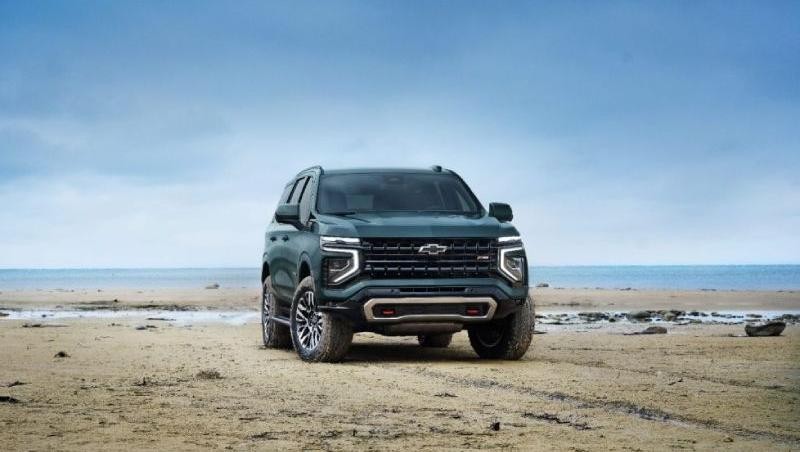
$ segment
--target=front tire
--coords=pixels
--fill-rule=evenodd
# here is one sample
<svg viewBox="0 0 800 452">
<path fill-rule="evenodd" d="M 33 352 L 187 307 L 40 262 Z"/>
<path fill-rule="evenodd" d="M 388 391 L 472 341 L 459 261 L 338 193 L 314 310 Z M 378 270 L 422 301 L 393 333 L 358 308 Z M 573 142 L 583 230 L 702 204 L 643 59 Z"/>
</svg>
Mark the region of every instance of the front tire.
<svg viewBox="0 0 800 452">
<path fill-rule="evenodd" d="M 262 339 L 265 347 L 270 348 L 278 348 L 287 349 L 291 347 L 291 339 L 288 327 L 275 321 L 274 316 L 277 312 L 277 300 L 272 286 L 271 279 L 268 275 L 262 286 L 261 316 L 262 332 Z"/>
<path fill-rule="evenodd" d="M 326 312 L 322 312 L 318 310 L 316 293 L 313 278 L 309 276 L 303 279 L 296 289 L 291 309 L 290 322 L 291 337 L 294 347 L 301 359 L 310 362 L 337 362 L 342 360 L 346 354 L 352 341 L 353 333 L 350 324 Z"/>
<path fill-rule="evenodd" d="M 517 360 L 525 355 L 531 343 L 534 326 L 534 316 L 532 302 L 529 296 L 518 311 L 499 321 L 475 326 L 469 329 L 468 333 L 471 345 L 480 358 L 491 359 Z"/>
</svg>

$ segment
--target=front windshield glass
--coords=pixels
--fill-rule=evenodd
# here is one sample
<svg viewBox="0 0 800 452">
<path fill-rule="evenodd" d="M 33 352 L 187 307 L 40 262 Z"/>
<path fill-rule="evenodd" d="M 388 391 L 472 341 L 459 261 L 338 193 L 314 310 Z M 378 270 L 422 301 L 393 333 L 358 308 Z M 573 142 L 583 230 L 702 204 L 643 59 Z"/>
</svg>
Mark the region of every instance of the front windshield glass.
<svg viewBox="0 0 800 452">
<path fill-rule="evenodd" d="M 317 210 L 324 214 L 348 214 L 364 212 L 386 212 L 394 211 L 451 213 L 456 214 L 478 214 L 478 203 L 460 179 L 449 174 L 401 173 L 358 173 L 356 174 L 337 174 L 323 175 L 320 180 Z"/>
</svg>

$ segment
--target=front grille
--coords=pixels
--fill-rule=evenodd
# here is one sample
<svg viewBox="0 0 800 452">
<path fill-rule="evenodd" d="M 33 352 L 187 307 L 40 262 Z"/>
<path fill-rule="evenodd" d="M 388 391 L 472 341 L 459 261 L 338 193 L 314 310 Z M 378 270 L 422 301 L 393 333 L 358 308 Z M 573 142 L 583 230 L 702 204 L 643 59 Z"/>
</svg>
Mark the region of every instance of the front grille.
<svg viewBox="0 0 800 452">
<path fill-rule="evenodd" d="M 380 279 L 448 278 L 481 277 L 491 277 L 497 267 L 497 240 L 481 238 L 476 239 L 408 238 L 381 238 L 379 239 L 361 239 L 364 261 L 363 274 L 371 278 Z M 437 254 L 420 253 L 420 248 L 442 250 L 441 246 L 447 249 Z"/>
</svg>

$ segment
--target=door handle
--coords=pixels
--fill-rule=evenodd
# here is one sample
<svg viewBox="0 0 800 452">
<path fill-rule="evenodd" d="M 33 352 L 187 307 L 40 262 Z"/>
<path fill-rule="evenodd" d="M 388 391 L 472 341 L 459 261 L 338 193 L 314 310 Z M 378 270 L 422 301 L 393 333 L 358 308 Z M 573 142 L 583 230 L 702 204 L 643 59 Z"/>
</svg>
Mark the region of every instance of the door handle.
<svg viewBox="0 0 800 452">
<path fill-rule="evenodd" d="M 284 242 L 289 240 L 289 237 L 288 236 L 285 236 L 281 237 L 282 241 L 284 241 Z"/>
</svg>

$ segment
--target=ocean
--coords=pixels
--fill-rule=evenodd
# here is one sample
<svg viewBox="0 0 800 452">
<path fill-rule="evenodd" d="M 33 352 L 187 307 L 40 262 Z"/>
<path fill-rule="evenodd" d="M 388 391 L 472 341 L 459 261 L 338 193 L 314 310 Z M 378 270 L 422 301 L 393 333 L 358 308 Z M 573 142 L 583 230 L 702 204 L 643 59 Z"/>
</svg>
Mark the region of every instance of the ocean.
<svg viewBox="0 0 800 452">
<path fill-rule="evenodd" d="M 531 285 L 546 283 L 553 287 L 576 288 L 610 288 L 695 290 L 699 289 L 728 290 L 800 290 L 800 265 L 680 265 L 676 266 L 535 266 L 531 268 Z M 0 269 L 0 290 L 39 289 L 184 288 L 202 288 L 209 284 L 218 283 L 223 287 L 240 288 L 259 288 L 260 269 L 249 268 L 188 268 L 166 269 Z"/>
</svg>

